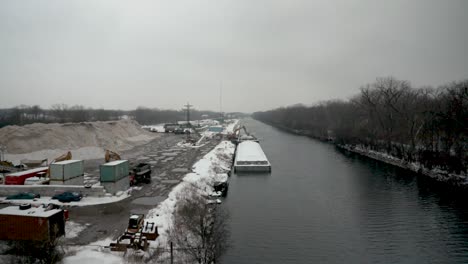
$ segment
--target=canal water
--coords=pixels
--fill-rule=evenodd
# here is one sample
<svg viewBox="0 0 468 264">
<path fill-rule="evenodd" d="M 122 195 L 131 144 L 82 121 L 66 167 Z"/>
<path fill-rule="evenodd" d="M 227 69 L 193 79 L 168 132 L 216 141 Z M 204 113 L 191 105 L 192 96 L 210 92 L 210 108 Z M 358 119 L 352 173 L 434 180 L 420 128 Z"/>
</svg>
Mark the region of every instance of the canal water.
<svg viewBox="0 0 468 264">
<path fill-rule="evenodd" d="M 244 123 L 261 141 L 262 147 L 272 164 L 272 174 L 233 175 L 230 179 L 229 193 L 224 203 L 230 214 L 230 225 L 232 246 L 221 261 L 227 264 L 254 263 L 453 263 L 468 263 L 468 209 L 466 196 L 455 194 L 446 188 L 405 171 L 371 160 L 337 150 L 331 145 L 301 136 L 293 135 L 248 118 Z"/>
</svg>

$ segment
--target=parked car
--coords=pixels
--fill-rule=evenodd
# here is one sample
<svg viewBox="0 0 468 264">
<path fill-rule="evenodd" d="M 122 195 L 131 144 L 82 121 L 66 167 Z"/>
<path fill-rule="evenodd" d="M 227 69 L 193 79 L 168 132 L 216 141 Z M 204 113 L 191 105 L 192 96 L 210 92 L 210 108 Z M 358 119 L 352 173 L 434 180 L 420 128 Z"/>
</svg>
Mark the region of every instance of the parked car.
<svg viewBox="0 0 468 264">
<path fill-rule="evenodd" d="M 52 199 L 56 199 L 61 202 L 67 202 L 76 201 L 80 201 L 82 198 L 82 194 L 77 192 L 62 192 L 64 193 L 57 194 L 52 197 Z"/>
<path fill-rule="evenodd" d="M 27 199 L 31 199 L 40 198 L 40 195 L 38 194 L 22 192 L 17 194 L 11 195 L 6 197 L 7 200 Z"/>
</svg>

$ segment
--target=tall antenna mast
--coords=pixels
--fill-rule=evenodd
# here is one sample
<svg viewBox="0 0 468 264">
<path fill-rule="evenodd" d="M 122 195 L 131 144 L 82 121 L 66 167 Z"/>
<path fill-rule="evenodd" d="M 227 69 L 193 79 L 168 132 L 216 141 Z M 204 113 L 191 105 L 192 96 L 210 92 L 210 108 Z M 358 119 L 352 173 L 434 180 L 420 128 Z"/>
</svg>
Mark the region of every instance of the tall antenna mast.
<svg viewBox="0 0 468 264">
<path fill-rule="evenodd" d="M 222 92 L 223 84 L 221 80 L 220 87 L 220 95 L 219 99 L 220 109 L 220 113 L 221 117 L 223 116 L 222 107 Z"/>
</svg>

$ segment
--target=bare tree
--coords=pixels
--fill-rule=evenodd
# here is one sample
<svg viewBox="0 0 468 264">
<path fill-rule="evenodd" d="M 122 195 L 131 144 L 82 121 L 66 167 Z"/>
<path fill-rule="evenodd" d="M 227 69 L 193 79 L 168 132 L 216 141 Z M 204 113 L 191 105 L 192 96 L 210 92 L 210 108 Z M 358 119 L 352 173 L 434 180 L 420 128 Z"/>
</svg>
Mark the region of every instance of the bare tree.
<svg viewBox="0 0 468 264">
<path fill-rule="evenodd" d="M 170 234 L 170 238 L 175 244 L 179 252 L 186 255 L 194 261 L 205 264 L 218 262 L 220 258 L 226 251 L 229 245 L 229 230 L 227 225 L 228 215 L 226 211 L 221 207 L 214 204 L 209 204 L 205 198 L 199 194 L 193 188 L 184 193 L 189 193 L 180 202 L 177 207 L 174 217 L 174 222 Z"/>
</svg>

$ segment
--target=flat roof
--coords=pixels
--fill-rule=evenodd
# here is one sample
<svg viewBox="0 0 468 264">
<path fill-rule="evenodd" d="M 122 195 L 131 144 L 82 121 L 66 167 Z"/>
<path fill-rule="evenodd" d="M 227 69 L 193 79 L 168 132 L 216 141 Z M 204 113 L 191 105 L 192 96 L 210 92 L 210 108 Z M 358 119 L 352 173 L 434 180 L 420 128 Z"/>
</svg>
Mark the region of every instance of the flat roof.
<svg viewBox="0 0 468 264">
<path fill-rule="evenodd" d="M 32 207 L 28 209 L 24 210 L 20 210 L 18 206 L 11 206 L 1 209 L 0 210 L 0 215 L 8 215 L 21 216 L 40 217 L 47 218 L 56 214 L 62 211 L 61 209 L 53 209 L 45 211 L 45 208 L 39 207 Z"/>
<path fill-rule="evenodd" d="M 126 160 L 115 160 L 117 161 L 113 161 L 103 164 L 101 165 L 103 166 L 114 166 L 125 162 L 129 162 Z"/>
<path fill-rule="evenodd" d="M 81 160 L 64 160 L 66 161 L 54 162 L 51 164 L 58 164 L 63 165 L 72 163 L 81 162 L 83 161 Z"/>
<path fill-rule="evenodd" d="M 21 176 L 27 174 L 40 172 L 46 170 L 48 170 L 48 167 L 40 167 L 38 168 L 33 169 L 22 171 L 21 171 L 9 174 L 5 173 L 6 176 Z"/>
<path fill-rule="evenodd" d="M 254 141 L 244 141 L 240 143 L 239 142 L 237 149 L 236 160 L 239 161 L 268 161 L 268 160 L 261 147 L 259 143 Z"/>
</svg>

